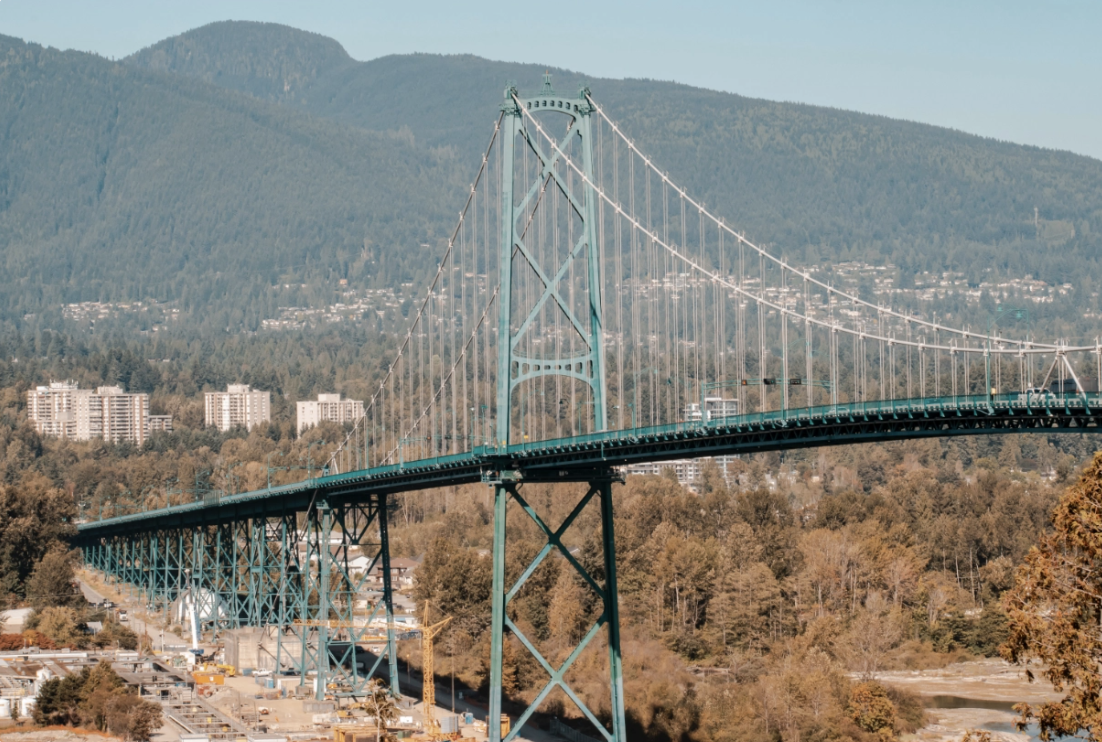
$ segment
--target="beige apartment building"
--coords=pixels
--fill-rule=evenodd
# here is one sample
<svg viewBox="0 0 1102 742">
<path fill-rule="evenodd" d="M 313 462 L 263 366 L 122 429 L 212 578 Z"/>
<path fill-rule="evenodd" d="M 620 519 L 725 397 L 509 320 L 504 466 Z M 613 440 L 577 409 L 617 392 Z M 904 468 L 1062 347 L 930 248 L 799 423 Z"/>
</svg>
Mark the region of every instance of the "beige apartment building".
<svg viewBox="0 0 1102 742">
<path fill-rule="evenodd" d="M 148 420 L 148 433 L 159 432 L 171 433 L 173 430 L 173 419 L 171 415 L 149 415 Z"/>
<path fill-rule="evenodd" d="M 80 390 L 74 382 L 53 382 L 46 386 L 39 386 L 28 391 L 27 407 L 29 420 L 33 423 L 39 434 L 48 437 L 76 439 L 76 418 L 75 407 L 77 394 Z"/>
<path fill-rule="evenodd" d="M 255 425 L 270 421 L 270 392 L 253 390 L 248 385 L 238 384 L 230 384 L 225 392 L 209 392 L 205 394 L 205 422 L 207 426 L 216 427 L 225 432 L 237 426 L 242 426 L 249 430 Z"/>
<path fill-rule="evenodd" d="M 297 428 L 298 434 L 323 422 L 335 422 L 340 423 L 353 422 L 363 415 L 364 403 L 358 400 L 342 400 L 340 394 L 319 394 L 317 401 L 297 401 Z"/>
<path fill-rule="evenodd" d="M 149 394 L 131 394 L 116 386 L 99 387 L 94 391 L 81 389 L 73 382 L 54 382 L 47 386 L 40 386 L 28 391 L 28 417 L 40 434 L 45 436 L 81 440 L 101 439 L 115 443 L 127 442 L 142 445 L 150 433 Z"/>
</svg>

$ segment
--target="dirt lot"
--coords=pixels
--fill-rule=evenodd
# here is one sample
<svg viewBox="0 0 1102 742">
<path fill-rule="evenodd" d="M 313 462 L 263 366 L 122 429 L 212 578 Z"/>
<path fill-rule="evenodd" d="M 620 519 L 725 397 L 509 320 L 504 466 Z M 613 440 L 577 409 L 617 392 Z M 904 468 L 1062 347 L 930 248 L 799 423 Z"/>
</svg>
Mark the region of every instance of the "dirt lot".
<svg viewBox="0 0 1102 742">
<path fill-rule="evenodd" d="M 1024 742 L 1030 738 L 1027 734 L 1014 732 L 1012 725 L 1017 716 L 1009 707 L 1018 702 L 1036 703 L 1060 698 L 1046 682 L 1029 683 L 1020 667 L 1011 665 L 1001 660 L 987 659 L 955 664 L 938 669 L 881 673 L 878 677 L 879 681 L 915 692 L 924 697 L 932 708 L 927 711 L 930 723 L 915 735 L 915 739 L 924 742 L 939 742 L 960 739 L 966 730 L 984 728 L 991 732 L 992 738 L 1004 742 Z"/>
<path fill-rule="evenodd" d="M 950 665 L 944 668 L 918 671 L 882 672 L 878 677 L 883 682 L 911 690 L 924 696 L 955 696 L 989 701 L 1036 702 L 1059 699 L 1059 695 L 1052 692 L 1051 687 L 1042 681 L 1031 683 L 1027 681 L 1021 668 L 996 659 L 986 659 Z"/>
</svg>

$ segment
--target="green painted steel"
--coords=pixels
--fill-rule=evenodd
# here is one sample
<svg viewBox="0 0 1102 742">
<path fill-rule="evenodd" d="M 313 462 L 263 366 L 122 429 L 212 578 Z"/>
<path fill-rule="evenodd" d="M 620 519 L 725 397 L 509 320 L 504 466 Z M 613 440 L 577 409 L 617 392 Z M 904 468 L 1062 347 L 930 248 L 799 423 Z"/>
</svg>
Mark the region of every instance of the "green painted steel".
<svg viewBox="0 0 1102 742">
<path fill-rule="evenodd" d="M 613 719 L 613 739 L 617 742 L 626 742 L 626 728 L 619 617 L 617 571 L 614 530 L 614 515 L 611 480 L 600 482 L 600 493 L 602 520 L 602 535 L 604 566 L 606 578 L 605 593 L 605 609 L 608 615 L 608 642 L 610 677 L 611 708 Z"/>
<path fill-rule="evenodd" d="M 597 195 L 594 187 L 591 107 L 585 87 L 573 98 L 555 94 L 549 75 L 545 75 L 543 88 L 537 95 L 522 98 L 514 86 L 506 88 L 502 122 L 502 215 L 502 235 L 499 257 L 499 290 L 497 419 L 496 444 L 505 448 L 511 441 L 512 394 L 523 382 L 543 376 L 561 376 L 585 382 L 592 395 L 593 430 L 601 431 L 607 428 L 600 264 L 598 257 Z M 549 179 L 569 203 L 581 222 L 581 235 L 552 276 L 529 249 L 516 226 Z M 558 358 L 528 358 L 517 353 L 517 346 L 549 303 L 555 305 L 586 346 L 585 352 Z M 546 152 L 521 123 L 523 109 L 560 114 L 570 118 L 565 137 L 553 153 Z M 541 295 L 519 320 L 518 328 L 513 332 L 512 288 L 515 262 L 522 257 L 544 286 Z M 586 268 L 589 318 L 584 320 L 577 317 L 560 290 L 573 264 L 584 256 Z M 574 190 L 557 169 L 564 147 L 576 136 L 580 143 L 584 177 L 580 194 Z M 538 175 L 524 186 L 523 197 L 516 203 L 516 138 L 537 157 Z"/>
<path fill-rule="evenodd" d="M 583 88 L 579 93 L 579 99 L 586 104 L 579 106 L 580 112 L 578 119 L 582 144 L 584 179 L 584 232 L 588 247 L 587 265 L 588 273 L 590 321 L 589 336 L 592 346 L 592 380 L 594 431 L 607 430 L 607 418 L 605 358 L 602 298 L 600 289 L 603 285 L 600 273 L 600 266 L 597 227 L 598 223 L 597 209 L 598 199 L 593 185 L 595 181 L 594 172 L 591 110 L 588 104 L 588 88 Z"/>
<path fill-rule="evenodd" d="M 387 511 L 387 495 L 379 495 L 378 502 L 377 519 L 380 537 L 379 555 L 376 559 L 381 559 L 383 582 L 383 596 L 387 628 L 387 646 L 386 655 L 388 662 L 391 694 L 396 698 L 400 695 L 393 601 L 392 573 L 390 557 Z"/>
<path fill-rule="evenodd" d="M 604 737 L 611 742 L 626 742 L 626 736 L 616 574 L 612 495 L 613 472 L 605 471 L 600 479 L 589 483 L 587 491 L 557 529 L 552 530 L 533 507 L 523 498 L 515 484 L 507 482 L 495 483 L 494 571 L 492 593 L 493 613 L 491 631 L 491 670 L 489 719 L 492 723 L 499 719 L 502 706 L 501 689 L 501 657 L 506 631 L 517 639 L 548 675 L 548 680 L 512 726 L 510 732 L 502 738 L 499 724 L 490 723 L 489 738 L 492 742 L 506 742 L 516 738 L 538 708 L 553 690 L 560 688 Z M 532 641 L 508 616 L 508 606 L 546 558 L 555 552 L 564 558 L 600 599 L 603 610 L 579 642 L 559 667 L 552 666 Z M 609 685 L 610 689 L 611 729 L 607 729 L 570 686 L 565 675 L 602 628 L 606 626 L 610 661 Z M 507 503 L 511 499 L 524 511 L 546 538 L 546 542 L 513 585 L 505 589 L 505 549 L 507 537 L 506 521 Z M 562 542 L 563 536 L 594 498 L 598 500 L 601 514 L 605 580 L 603 586 L 584 568 Z"/>
<path fill-rule="evenodd" d="M 520 114 L 513 100 L 516 90 L 513 86 L 505 90 L 502 123 L 502 145 L 503 159 L 501 188 L 502 192 L 502 237 L 499 256 L 499 285 L 498 289 L 499 321 L 498 325 L 497 406 L 495 444 L 505 446 L 510 442 L 511 398 L 511 388 L 509 383 L 500 383 L 509 378 L 512 359 L 511 330 L 512 284 L 512 254 L 516 240 L 516 215 L 513 200 L 513 188 L 515 176 L 513 160 L 517 124 Z"/>
<path fill-rule="evenodd" d="M 506 599 L 504 585 L 505 573 L 506 519 L 508 499 L 512 492 L 511 485 L 497 482 L 494 486 L 494 530 L 492 552 L 491 653 L 489 691 L 488 735 L 490 742 L 501 742 L 501 729 L 498 721 L 501 716 L 502 700 L 503 651 Z"/>
<path fill-rule="evenodd" d="M 528 481 L 589 481 L 592 468 L 701 456 L 713 456 L 844 444 L 857 442 L 1004 433 L 1102 433 L 1102 394 L 1092 392 L 1065 396 L 1009 394 L 924 398 L 818 406 L 717 418 L 705 423 L 694 421 L 603 432 L 507 446 L 476 446 L 473 451 L 305 480 L 299 483 L 223 497 L 214 505 L 201 501 L 79 524 L 76 543 L 159 529 L 192 528 L 279 511 L 305 512 L 315 497 L 323 494 L 332 502 L 355 501 L 371 494 L 395 493 L 486 481 L 486 474 L 504 470 L 516 471 Z M 184 563 L 182 550 L 174 561 Z"/>
<path fill-rule="evenodd" d="M 503 108 L 502 235 L 499 258 L 499 305 L 496 446 L 508 449 L 511 437 L 512 394 L 522 382 L 542 376 L 565 376 L 588 384 L 592 395 L 593 431 L 606 430 L 604 353 L 597 234 L 597 198 L 593 186 L 593 149 L 588 91 L 582 88 L 576 99 L 564 101 L 552 88 L 549 74 L 544 77 L 544 87 L 537 96 L 521 99 L 515 87 L 506 88 Z M 563 675 L 603 622 L 609 624 L 613 709 L 618 709 L 609 740 L 624 741 L 622 682 L 620 675 L 618 614 L 615 608 L 615 556 L 610 519 L 605 525 L 606 557 L 613 565 L 610 585 L 603 589 L 594 585 L 605 604 L 605 614 L 561 668 L 553 669 L 510 620 L 506 612 L 509 601 L 540 562 L 561 535 L 548 532 L 548 545 L 509 593 L 505 592 L 506 515 L 509 498 L 517 500 L 537 523 L 543 523 L 522 500 L 515 485 L 508 483 L 509 472 L 501 472 L 494 483 L 494 536 L 492 558 L 492 596 L 489 719 L 489 741 L 501 742 L 503 647 L 507 630 L 519 639 L 548 672 L 552 679 L 524 713 L 505 739 L 513 739 L 552 689 L 561 686 L 601 731 L 605 730 L 563 680 Z M 549 276 L 518 233 L 517 223 L 548 179 L 552 180 L 582 220 L 581 236 L 554 274 Z M 587 346 L 585 353 L 565 358 L 525 358 L 515 350 L 546 305 L 553 302 Z M 554 155 L 544 152 L 520 123 L 522 108 L 555 111 L 571 118 L 565 138 Z M 521 256 L 543 284 L 543 291 L 513 332 L 512 286 L 515 254 Z M 578 319 L 559 290 L 573 263 L 585 254 L 589 299 L 587 324 Z M 574 136 L 580 137 L 584 174 L 581 198 L 561 177 L 556 168 L 562 148 Z M 518 135 L 537 158 L 539 175 L 529 183 L 519 204 L 514 203 L 516 169 L 514 144 Z M 608 485 L 606 500 L 611 519 L 611 489 Z M 575 566 L 587 576 L 566 549 L 562 549 Z M 577 510 L 597 491 L 592 488 Z"/>
<path fill-rule="evenodd" d="M 87 565 L 168 616 L 169 606 L 187 593 L 197 600 L 202 630 L 221 631 L 249 626 L 266 627 L 275 633 L 277 669 L 297 673 L 304 683 L 308 672 L 318 672 L 317 695 L 362 695 L 369 679 L 388 661 L 386 673 L 393 695 L 399 695 L 388 534 L 386 526 L 387 495 L 368 495 L 355 502 L 330 503 L 322 497 L 304 511 L 271 507 L 259 515 L 195 526 L 160 527 L 149 532 L 135 531 L 82 539 L 81 545 Z M 355 606 L 374 568 L 381 564 L 384 570 L 382 598 L 367 615 L 359 615 Z M 368 670 L 360 647 L 377 632 L 371 627 L 385 614 L 385 646 Z M 374 555 L 362 573 L 350 570 L 349 564 L 359 551 Z M 305 560 L 299 554 L 299 543 L 306 543 Z"/>
</svg>

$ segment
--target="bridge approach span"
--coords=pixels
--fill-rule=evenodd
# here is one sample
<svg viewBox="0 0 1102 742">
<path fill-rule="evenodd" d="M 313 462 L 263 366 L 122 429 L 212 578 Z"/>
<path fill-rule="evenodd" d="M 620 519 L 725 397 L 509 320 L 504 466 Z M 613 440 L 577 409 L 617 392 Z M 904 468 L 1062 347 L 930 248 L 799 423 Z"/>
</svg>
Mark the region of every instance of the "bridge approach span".
<svg viewBox="0 0 1102 742">
<path fill-rule="evenodd" d="M 85 523 L 78 526 L 78 544 L 165 527 L 206 526 L 247 518 L 268 516 L 273 511 L 305 512 L 321 498 L 330 504 L 353 501 L 368 495 L 384 495 L 473 483 L 500 481 L 503 475 L 516 481 L 585 482 L 615 476 L 615 467 L 666 460 L 921 438 L 1004 433 L 1094 433 L 1102 431 L 1102 393 L 1089 393 L 1030 402 L 1020 394 L 884 401 L 750 414 L 706 422 L 684 422 L 513 445 L 506 448 L 477 447 L 470 452 L 316 478 L 295 483 Z"/>
</svg>

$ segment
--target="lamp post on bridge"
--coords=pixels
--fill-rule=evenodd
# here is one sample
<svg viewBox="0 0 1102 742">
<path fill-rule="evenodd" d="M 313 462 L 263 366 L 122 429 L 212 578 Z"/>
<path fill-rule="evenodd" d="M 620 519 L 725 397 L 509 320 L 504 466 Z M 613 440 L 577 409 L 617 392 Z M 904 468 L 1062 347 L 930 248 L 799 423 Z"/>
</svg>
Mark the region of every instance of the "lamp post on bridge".
<svg viewBox="0 0 1102 742">
<path fill-rule="evenodd" d="M 326 440 L 317 440 L 309 443 L 305 456 L 307 464 L 307 470 L 308 474 L 307 479 L 313 479 L 312 457 L 311 453 L 312 449 L 315 445 L 326 445 Z M 304 457 L 300 455 L 299 460 L 302 461 Z"/>
</svg>

